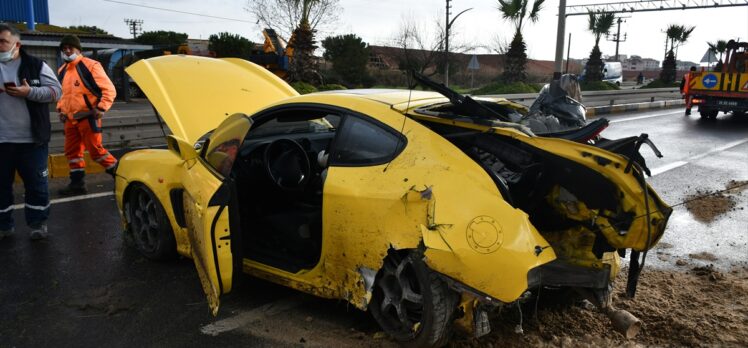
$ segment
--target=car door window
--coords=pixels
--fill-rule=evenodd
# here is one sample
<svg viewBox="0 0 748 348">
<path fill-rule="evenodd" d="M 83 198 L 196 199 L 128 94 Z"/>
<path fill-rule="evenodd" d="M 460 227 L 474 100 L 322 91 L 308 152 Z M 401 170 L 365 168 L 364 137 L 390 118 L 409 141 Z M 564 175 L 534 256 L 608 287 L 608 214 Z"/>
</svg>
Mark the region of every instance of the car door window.
<svg viewBox="0 0 748 348">
<path fill-rule="evenodd" d="M 405 137 L 383 124 L 375 123 L 356 116 L 347 116 L 343 122 L 342 127 L 335 142 L 330 165 L 347 166 L 377 165 L 385 163 L 395 158 L 404 147 L 406 142 Z"/>
</svg>

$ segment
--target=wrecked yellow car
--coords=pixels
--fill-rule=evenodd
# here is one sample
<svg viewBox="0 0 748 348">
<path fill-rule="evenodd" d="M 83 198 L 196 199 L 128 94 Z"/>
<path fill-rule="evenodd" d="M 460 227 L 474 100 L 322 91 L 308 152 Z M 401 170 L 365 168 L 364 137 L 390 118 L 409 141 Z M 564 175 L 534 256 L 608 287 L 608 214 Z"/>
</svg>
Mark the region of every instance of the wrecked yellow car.
<svg viewBox="0 0 748 348">
<path fill-rule="evenodd" d="M 571 287 L 586 293 L 605 309 L 611 282 L 619 268 L 619 254 L 645 252 L 660 239 L 671 210 L 644 181 L 642 162 L 618 153 L 638 149 L 641 139 L 610 143 L 608 149 L 555 137 L 536 136 L 514 123 L 477 121 L 443 95 L 431 92 L 400 90 L 355 90 L 299 95 L 286 83 L 257 65 L 238 59 L 217 59 L 175 55 L 142 60 L 127 69 L 173 133 L 167 137 L 168 149 L 146 149 L 128 153 L 121 159 L 116 177 L 116 197 L 128 240 L 147 258 L 162 259 L 179 254 L 193 259 L 213 314 L 218 312 L 220 295 L 230 292 L 236 276 L 242 272 L 321 297 L 345 300 L 363 310 L 369 310 L 383 329 L 396 340 L 419 346 L 445 345 L 455 325 L 481 336 L 490 330 L 487 313 L 501 306 L 517 303 L 539 287 Z M 617 325 L 630 331 L 634 319 L 623 317 Z M 486 99 L 480 105 L 499 105 Z"/>
</svg>

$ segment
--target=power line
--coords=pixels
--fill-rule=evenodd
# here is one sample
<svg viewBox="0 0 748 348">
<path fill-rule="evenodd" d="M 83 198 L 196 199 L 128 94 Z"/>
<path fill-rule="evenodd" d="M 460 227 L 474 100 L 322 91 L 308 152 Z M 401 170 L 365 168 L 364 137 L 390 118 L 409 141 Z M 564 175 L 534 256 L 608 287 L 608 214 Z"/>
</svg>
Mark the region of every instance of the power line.
<svg viewBox="0 0 748 348">
<path fill-rule="evenodd" d="M 699 9 L 744 6 L 748 6 L 748 0 L 641 0 L 637 1 L 626 1 L 610 3 L 598 3 L 579 5 L 572 5 L 566 6 L 569 12 L 564 14 L 567 16 L 586 15 L 590 12 L 599 12 L 624 13 L 643 12 L 673 10 Z"/>
<path fill-rule="evenodd" d="M 170 12 L 185 14 L 198 16 L 203 17 L 219 19 L 231 21 L 234 21 L 246 23 L 250 23 L 254 24 L 254 22 L 245 20 L 216 16 L 207 15 L 202 13 L 196 13 L 190 12 L 171 9 L 157 7 L 139 4 L 130 3 L 126 2 L 111 0 L 104 0 L 102 1 L 121 4 L 132 6 L 152 9 Z"/>
</svg>

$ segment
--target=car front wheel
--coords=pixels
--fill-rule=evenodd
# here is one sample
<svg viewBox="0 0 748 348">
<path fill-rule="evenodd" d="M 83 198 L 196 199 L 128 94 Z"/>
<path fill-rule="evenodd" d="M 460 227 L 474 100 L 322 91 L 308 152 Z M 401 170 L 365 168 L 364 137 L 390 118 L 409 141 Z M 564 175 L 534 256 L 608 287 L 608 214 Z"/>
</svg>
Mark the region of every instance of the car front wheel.
<svg viewBox="0 0 748 348">
<path fill-rule="evenodd" d="M 377 276 L 374 286 L 372 300 L 369 307 L 372 314 L 384 331 L 396 340 L 411 346 L 442 346 L 446 344 L 450 337 L 454 316 L 459 298 L 458 294 L 449 288 L 445 282 L 441 280 L 437 274 L 428 268 L 417 253 L 399 253 L 395 252 L 388 256 Z"/>
<path fill-rule="evenodd" d="M 153 260 L 166 260 L 176 257 L 176 245 L 173 233 L 164 209 L 152 191 L 142 184 L 137 184 L 130 191 L 127 198 L 125 206 L 129 237 L 136 249 L 147 258 Z"/>
</svg>

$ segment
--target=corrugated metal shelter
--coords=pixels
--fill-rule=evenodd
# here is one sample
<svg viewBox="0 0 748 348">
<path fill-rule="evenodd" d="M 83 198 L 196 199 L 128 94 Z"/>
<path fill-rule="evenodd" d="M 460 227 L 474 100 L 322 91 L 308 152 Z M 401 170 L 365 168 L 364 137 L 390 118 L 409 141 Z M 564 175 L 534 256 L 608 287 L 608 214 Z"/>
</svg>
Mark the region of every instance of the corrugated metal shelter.
<svg viewBox="0 0 748 348">
<path fill-rule="evenodd" d="M 28 0 L 2 0 L 0 3 L 0 22 L 27 22 L 29 17 L 28 8 Z M 33 0 L 34 16 L 34 22 L 39 23 L 49 24 L 49 9 L 47 0 Z"/>
</svg>

